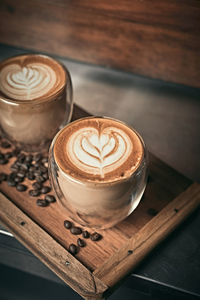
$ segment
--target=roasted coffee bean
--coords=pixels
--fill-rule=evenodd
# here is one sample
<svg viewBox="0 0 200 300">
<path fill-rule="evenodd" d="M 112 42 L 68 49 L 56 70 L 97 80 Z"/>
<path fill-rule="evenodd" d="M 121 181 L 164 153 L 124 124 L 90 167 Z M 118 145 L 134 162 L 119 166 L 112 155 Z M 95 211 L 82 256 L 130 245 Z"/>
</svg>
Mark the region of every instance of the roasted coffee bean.
<svg viewBox="0 0 200 300">
<path fill-rule="evenodd" d="M 41 182 L 42 183 L 46 181 L 43 177 L 44 176 L 36 176 L 35 180 L 38 182 Z"/>
<path fill-rule="evenodd" d="M 4 159 L 5 158 L 4 154 L 0 152 L 0 159 Z"/>
<path fill-rule="evenodd" d="M 37 153 L 34 157 L 34 161 L 37 162 L 39 162 L 42 158 L 42 154 L 41 153 Z"/>
<path fill-rule="evenodd" d="M 24 177 L 20 177 L 16 176 L 14 179 L 14 180 L 16 183 L 20 183 L 24 181 Z"/>
<path fill-rule="evenodd" d="M 17 173 L 16 172 L 12 172 L 8 175 L 8 179 L 14 179 L 17 175 Z"/>
<path fill-rule="evenodd" d="M 35 176 L 34 173 L 30 172 L 28 172 L 27 175 L 26 175 L 29 180 L 35 180 Z"/>
<path fill-rule="evenodd" d="M 93 241 L 97 241 L 101 239 L 102 237 L 99 233 L 95 232 L 90 235 L 90 239 Z"/>
<path fill-rule="evenodd" d="M 44 199 L 37 199 L 36 203 L 38 206 L 45 207 L 49 205 L 49 202 Z"/>
<path fill-rule="evenodd" d="M 77 240 L 77 245 L 80 247 L 85 247 L 86 245 L 85 241 L 83 239 L 79 238 Z"/>
<path fill-rule="evenodd" d="M 3 165 L 8 163 L 8 160 L 6 158 L 2 158 L 1 160 L 0 158 L 0 165 Z"/>
<path fill-rule="evenodd" d="M 7 141 L 2 141 L 1 143 L 1 147 L 6 149 L 11 147 L 11 144 Z"/>
<path fill-rule="evenodd" d="M 21 163 L 23 163 L 25 159 L 25 154 L 24 153 L 20 153 L 17 157 L 17 160 Z"/>
<path fill-rule="evenodd" d="M 23 178 L 25 177 L 26 173 L 25 171 L 21 170 L 17 172 L 17 176 Z"/>
<path fill-rule="evenodd" d="M 41 176 L 42 174 L 43 173 L 39 170 L 35 170 L 34 173 L 35 176 Z"/>
<path fill-rule="evenodd" d="M 34 166 L 35 166 L 36 169 L 39 170 L 37 169 L 41 166 L 41 162 L 39 161 L 40 162 L 35 162 Z"/>
<path fill-rule="evenodd" d="M 45 200 L 46 200 L 51 203 L 52 203 L 56 202 L 56 198 L 52 195 L 45 195 Z"/>
<path fill-rule="evenodd" d="M 29 170 L 29 164 L 28 163 L 24 163 L 21 165 L 21 169 L 27 171 Z"/>
<path fill-rule="evenodd" d="M 27 186 L 23 184 L 17 184 L 16 189 L 21 192 L 23 192 L 27 190 Z"/>
<path fill-rule="evenodd" d="M 42 161 L 42 162 L 44 165 L 47 161 L 48 163 L 48 157 L 43 157 L 41 161 Z"/>
<path fill-rule="evenodd" d="M 21 151 L 21 149 L 19 148 L 15 148 L 12 152 L 13 156 L 17 156 Z"/>
<path fill-rule="evenodd" d="M 48 171 L 48 168 L 42 165 L 40 166 L 39 167 L 39 172 L 40 170 L 42 174 L 45 173 L 49 172 Z"/>
<path fill-rule="evenodd" d="M 49 179 L 49 177 L 48 173 L 44 173 L 42 176 L 45 180 L 45 181 Z"/>
<path fill-rule="evenodd" d="M 1 181 L 6 181 L 7 179 L 7 174 L 2 172 L 1 174 L 0 172 L 0 181 L 3 182 Z"/>
<path fill-rule="evenodd" d="M 20 168 L 22 164 L 20 161 L 16 160 L 14 164 Z"/>
<path fill-rule="evenodd" d="M 79 227 L 74 226 L 74 227 L 71 228 L 70 231 L 73 235 L 78 235 L 82 233 L 82 229 Z"/>
<path fill-rule="evenodd" d="M 12 187 L 16 186 L 16 181 L 15 183 L 14 179 L 7 179 L 7 184 Z"/>
<path fill-rule="evenodd" d="M 19 169 L 19 168 L 15 163 L 11 165 L 10 168 L 12 171 L 18 171 Z"/>
<path fill-rule="evenodd" d="M 36 197 L 40 195 L 40 190 L 35 190 L 37 189 L 33 190 L 29 190 L 29 195 L 33 197 Z"/>
<path fill-rule="evenodd" d="M 29 172 L 33 172 L 33 174 L 36 169 L 34 166 L 35 165 L 31 165 L 29 168 Z"/>
<path fill-rule="evenodd" d="M 69 252 L 74 255 L 77 254 L 78 251 L 78 247 L 74 244 L 70 244 L 69 247 Z"/>
<path fill-rule="evenodd" d="M 6 154 L 5 152 L 5 157 L 6 159 L 10 159 L 13 155 L 12 152 L 7 152 Z"/>
<path fill-rule="evenodd" d="M 47 186 L 43 186 L 41 189 L 41 192 L 42 194 L 46 194 L 51 191 L 51 187 Z"/>
<path fill-rule="evenodd" d="M 33 159 L 33 155 L 32 154 L 28 154 L 25 158 L 25 162 L 31 163 Z"/>
<path fill-rule="evenodd" d="M 90 233 L 89 232 L 85 230 L 85 231 L 82 232 L 82 236 L 87 239 L 88 238 L 90 237 Z"/>
<path fill-rule="evenodd" d="M 40 189 L 42 188 L 42 183 L 36 182 L 35 181 L 32 185 L 33 189 L 37 189 L 35 190 Z"/>
<path fill-rule="evenodd" d="M 68 229 L 72 228 L 72 222 L 68 221 L 70 220 L 65 220 L 64 223 L 64 227 Z"/>
</svg>

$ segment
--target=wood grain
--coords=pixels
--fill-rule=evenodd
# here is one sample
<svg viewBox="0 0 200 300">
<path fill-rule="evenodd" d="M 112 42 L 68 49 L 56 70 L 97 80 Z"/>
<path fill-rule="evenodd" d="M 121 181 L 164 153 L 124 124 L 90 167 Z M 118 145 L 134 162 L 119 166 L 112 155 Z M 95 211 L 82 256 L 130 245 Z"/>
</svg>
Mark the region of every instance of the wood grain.
<svg viewBox="0 0 200 300">
<path fill-rule="evenodd" d="M 0 219 L 4 226 L 8 228 L 10 232 L 16 236 L 18 240 L 34 253 L 38 258 L 61 278 L 65 282 L 81 295 L 87 298 L 90 296 L 102 297 L 103 292 L 108 288 L 99 280 L 86 268 L 65 249 L 61 246 L 49 235 L 19 209 L 6 197 L 0 192 Z"/>
<path fill-rule="evenodd" d="M 40 1 L 36 0 L 27 1 L 23 0 L 12 1 L 8 0 L 0 0 L 0 42 L 12 45 L 63 56 L 78 60 L 131 71 L 138 74 L 192 86 L 200 87 L 199 79 L 200 75 L 200 58 L 199 54 L 200 44 L 200 2 L 196 0 L 172 0 L 166 1 L 162 0 L 144 1 L 131 0 L 119 1 L 96 1 L 67 1 L 61 0 L 57 1 L 49 0 Z"/>
</svg>

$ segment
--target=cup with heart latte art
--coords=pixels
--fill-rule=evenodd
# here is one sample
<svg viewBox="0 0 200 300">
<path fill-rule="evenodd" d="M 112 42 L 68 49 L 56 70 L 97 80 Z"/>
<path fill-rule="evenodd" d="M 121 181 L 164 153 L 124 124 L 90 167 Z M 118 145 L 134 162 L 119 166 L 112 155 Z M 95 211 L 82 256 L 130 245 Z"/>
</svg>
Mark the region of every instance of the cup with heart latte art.
<svg viewBox="0 0 200 300">
<path fill-rule="evenodd" d="M 71 118 L 73 105 L 72 100 L 72 87 L 70 75 L 66 68 L 56 60 L 45 55 L 35 54 L 26 54 L 8 58 L 0 63 L 0 127 L 2 134 L 18 145 L 23 147 L 24 150 L 36 151 L 45 149 L 48 146 L 55 135 L 61 128 L 69 122 Z"/>
<path fill-rule="evenodd" d="M 105 117 L 87 117 L 73 122 L 64 127 L 55 137 L 51 145 L 49 155 L 49 170 L 51 183 L 56 194 L 58 202 L 61 206 L 72 219 L 83 226 L 91 227 L 99 229 L 105 229 L 113 226 L 125 218 L 132 213 L 139 203 L 145 189 L 147 176 L 147 156 L 145 146 L 143 141 L 139 134 L 133 129 L 122 122 L 117 120 Z"/>
</svg>

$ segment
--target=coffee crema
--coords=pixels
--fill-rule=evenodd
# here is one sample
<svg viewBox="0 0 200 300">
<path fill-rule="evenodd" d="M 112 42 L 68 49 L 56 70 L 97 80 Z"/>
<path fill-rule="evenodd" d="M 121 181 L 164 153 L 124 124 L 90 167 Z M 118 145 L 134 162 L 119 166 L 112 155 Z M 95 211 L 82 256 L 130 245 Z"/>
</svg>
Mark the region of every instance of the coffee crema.
<svg viewBox="0 0 200 300">
<path fill-rule="evenodd" d="M 134 130 L 124 124 L 124 123 L 107 118 L 95 117 L 89 117 L 74 122 L 65 127 L 59 134 L 54 145 L 54 150 L 55 160 L 63 172 L 77 179 L 88 181 L 103 182 L 111 182 L 121 180 L 130 177 L 136 170 L 140 164 L 144 154 L 143 146 L 140 138 Z"/>
<path fill-rule="evenodd" d="M 0 74 L 0 91 L 2 96 L 7 97 L 11 99 L 18 100 L 26 100 L 45 99 L 58 93 L 64 86 L 66 82 L 66 75 L 64 70 L 62 66 L 56 61 L 44 55 L 32 54 L 28 54 L 22 55 L 16 57 L 10 58 L 1 63 Z"/>
</svg>

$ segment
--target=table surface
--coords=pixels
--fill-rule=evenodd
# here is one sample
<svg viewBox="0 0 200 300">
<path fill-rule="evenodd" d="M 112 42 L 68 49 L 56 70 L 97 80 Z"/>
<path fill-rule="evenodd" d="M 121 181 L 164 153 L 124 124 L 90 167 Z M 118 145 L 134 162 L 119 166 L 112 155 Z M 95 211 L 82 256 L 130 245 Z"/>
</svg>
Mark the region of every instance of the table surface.
<svg viewBox="0 0 200 300">
<path fill-rule="evenodd" d="M 180 172 L 195 181 L 200 181 L 200 90 L 149 79 L 136 76 L 132 74 L 71 61 L 62 58 L 58 58 L 65 64 L 71 73 L 74 89 L 74 101 L 85 109 L 96 115 L 104 115 L 114 117 L 123 120 L 136 128 L 143 137 L 149 150 L 154 154 Z M 199 283 L 200 275 L 200 209 L 198 209 L 177 229 L 160 245 L 153 251 L 133 273 L 131 277 L 135 277 L 168 286 L 200 296 L 200 287 Z M 4 45 L 0 45 L 0 60 L 13 55 L 27 52 L 27 50 L 19 49 Z M 14 244 L 13 238 L 10 238 Z"/>
</svg>

